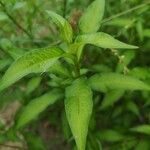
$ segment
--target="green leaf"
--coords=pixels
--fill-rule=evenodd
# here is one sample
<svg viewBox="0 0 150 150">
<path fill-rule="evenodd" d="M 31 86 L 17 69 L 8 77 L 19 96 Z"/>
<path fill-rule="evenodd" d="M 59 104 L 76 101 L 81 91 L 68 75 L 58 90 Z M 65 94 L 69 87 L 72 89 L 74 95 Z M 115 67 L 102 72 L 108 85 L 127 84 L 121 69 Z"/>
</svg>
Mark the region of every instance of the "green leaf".
<svg viewBox="0 0 150 150">
<path fill-rule="evenodd" d="M 18 80 L 27 75 L 31 73 L 38 73 L 47 71 L 48 68 L 54 64 L 57 60 L 63 53 L 64 52 L 60 49 L 55 47 L 48 47 L 50 48 L 45 48 L 34 50 L 30 52 L 29 52 L 22 56 L 13 63 L 6 72 L 3 77 L 0 83 L 0 91 L 6 88 L 17 81 Z"/>
<path fill-rule="evenodd" d="M 79 23 L 79 27 L 82 33 L 91 33 L 95 32 L 99 29 L 102 18 L 103 18 L 105 6 L 105 0 L 96 0 L 90 5 L 89 6 L 81 18 L 80 17 Z"/>
<path fill-rule="evenodd" d="M 141 125 L 131 128 L 130 131 L 141 133 L 145 134 L 150 135 L 150 125 L 146 124 L 142 125 Z"/>
<path fill-rule="evenodd" d="M 135 46 L 134 46 L 121 42 L 118 40 L 114 38 L 110 35 L 102 32 L 97 32 L 99 33 L 88 34 L 80 35 L 76 38 L 76 42 L 81 42 L 85 44 L 90 44 L 103 48 L 108 48 L 112 49 L 110 48 L 125 49 L 135 49 L 139 47 Z"/>
<path fill-rule="evenodd" d="M 41 81 L 41 77 L 33 77 L 35 78 L 31 78 L 27 84 L 27 88 L 26 93 L 28 95 L 36 89 L 39 85 Z"/>
<path fill-rule="evenodd" d="M 104 130 L 97 134 L 100 140 L 106 141 L 109 142 L 115 142 L 122 141 L 125 137 L 123 135 L 116 131 L 111 129 L 107 129 L 109 130 Z"/>
<path fill-rule="evenodd" d="M 51 104 L 55 103 L 54 102 L 62 97 L 62 94 L 60 90 L 54 89 L 54 90 L 43 95 L 33 100 L 24 108 L 17 121 L 17 123 L 16 127 L 19 128 L 20 128 L 29 122 L 33 119 L 34 119 L 43 111 Z"/>
<path fill-rule="evenodd" d="M 82 78 L 75 80 L 72 84 L 72 85 L 66 88 L 66 92 L 65 107 L 67 119 L 69 123 L 70 127 L 76 142 L 77 146 L 79 150 L 85 150 L 86 141 L 86 137 L 87 137 L 89 121 L 92 113 L 93 102 L 92 101 L 92 92 L 88 85 L 86 84 L 87 80 L 86 80 Z"/>
<path fill-rule="evenodd" d="M 150 86 L 139 80 L 130 76 L 125 75 L 116 73 L 104 73 L 102 74 L 97 74 L 91 77 L 89 81 L 91 86 L 94 90 L 105 92 L 109 91 L 110 90 L 116 89 L 129 90 L 150 90 Z"/>
<path fill-rule="evenodd" d="M 103 100 L 101 105 L 101 109 L 105 109 L 106 107 L 111 106 L 123 96 L 124 92 L 124 90 L 112 90 L 108 92 L 107 92 Z"/>
<path fill-rule="evenodd" d="M 53 22 L 59 27 L 61 33 L 61 37 L 64 38 L 62 39 L 69 43 L 71 43 L 72 42 L 73 34 L 72 28 L 68 21 L 61 16 L 51 11 L 46 11 L 48 15 L 52 18 Z"/>
</svg>

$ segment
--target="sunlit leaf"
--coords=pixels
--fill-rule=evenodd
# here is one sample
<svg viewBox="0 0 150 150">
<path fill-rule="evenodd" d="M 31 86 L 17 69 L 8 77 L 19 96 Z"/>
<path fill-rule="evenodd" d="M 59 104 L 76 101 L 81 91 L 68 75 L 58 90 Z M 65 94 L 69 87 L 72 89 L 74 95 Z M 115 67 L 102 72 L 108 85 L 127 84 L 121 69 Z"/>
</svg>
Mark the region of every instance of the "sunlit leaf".
<svg viewBox="0 0 150 150">
<path fill-rule="evenodd" d="M 72 41 L 73 33 L 72 28 L 68 21 L 59 15 L 51 11 L 46 11 L 48 15 L 52 18 L 53 22 L 59 27 L 61 34 L 62 37 L 66 42 L 71 43 Z"/>
<path fill-rule="evenodd" d="M 69 123 L 70 127 L 76 142 L 77 146 L 79 150 L 85 150 L 86 140 L 87 135 L 88 131 L 88 126 L 92 111 L 93 104 L 92 99 L 92 92 L 90 88 L 88 86 L 86 82 L 88 81 L 80 77 L 80 79 L 75 80 L 72 85 L 66 88 L 66 92 L 65 107 L 67 119 Z"/>
<path fill-rule="evenodd" d="M 99 29 L 102 18 L 103 18 L 105 6 L 105 0 L 96 0 L 90 5 L 89 5 L 87 9 L 83 15 L 80 19 L 79 23 L 79 27 L 82 33 L 91 33 L 95 32 Z"/>
<path fill-rule="evenodd" d="M 51 47 L 49 48 L 45 48 L 34 50 L 30 52 L 27 53 L 15 61 L 9 68 L 4 75 L 0 83 L 0 91 L 6 88 L 17 81 L 18 80 L 27 75 L 31 73 L 38 73 L 47 71 L 48 68 L 56 62 L 56 61 L 63 53 L 64 52 L 60 49 L 55 47 Z"/>
<path fill-rule="evenodd" d="M 121 42 L 118 40 L 114 38 L 110 35 L 102 32 L 97 32 L 99 33 L 88 34 L 80 35 L 76 38 L 76 42 L 81 42 L 85 44 L 90 44 L 103 48 L 108 48 L 112 49 L 110 48 L 125 49 L 134 49 L 139 47 L 135 46 L 134 46 Z"/>
<path fill-rule="evenodd" d="M 150 86 L 143 82 L 137 79 L 130 76 L 125 75 L 116 73 L 105 73 L 101 74 L 97 74 L 91 77 L 89 82 L 90 82 L 91 87 L 95 90 L 105 92 L 109 90 L 116 89 L 133 90 L 150 90 Z"/>
</svg>

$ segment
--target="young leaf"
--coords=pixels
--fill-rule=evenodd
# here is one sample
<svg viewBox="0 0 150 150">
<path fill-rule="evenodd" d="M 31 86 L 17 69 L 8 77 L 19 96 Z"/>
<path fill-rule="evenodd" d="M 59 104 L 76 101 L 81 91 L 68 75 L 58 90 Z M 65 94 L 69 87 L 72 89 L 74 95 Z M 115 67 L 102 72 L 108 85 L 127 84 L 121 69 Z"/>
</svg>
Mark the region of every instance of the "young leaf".
<svg viewBox="0 0 150 150">
<path fill-rule="evenodd" d="M 60 90 L 54 89 L 54 90 L 43 95 L 33 100 L 24 108 L 17 121 L 17 123 L 16 127 L 19 128 L 23 126 L 33 119 L 34 119 L 43 111 L 51 104 L 55 103 L 54 102 L 62 97 L 62 94 Z"/>
<path fill-rule="evenodd" d="M 22 56 L 14 62 L 6 72 L 2 79 L 0 83 L 0 91 L 6 88 L 17 81 L 18 80 L 30 73 L 37 73 L 47 71 L 48 68 L 53 65 L 56 61 L 63 53 L 64 52 L 60 49 L 55 47 L 50 47 L 48 48 L 44 48 L 36 50 L 29 52 Z"/>
<path fill-rule="evenodd" d="M 122 97 L 124 93 L 124 90 L 112 90 L 107 93 L 106 94 L 103 100 L 101 105 L 101 109 L 105 109 L 107 107 L 112 105 Z"/>
<path fill-rule="evenodd" d="M 72 28 L 68 21 L 64 19 L 64 18 L 57 14 L 51 11 L 46 11 L 48 15 L 52 18 L 53 22 L 60 28 L 61 35 L 63 39 L 64 40 L 69 43 L 71 43 L 72 42 L 73 34 Z"/>
<path fill-rule="evenodd" d="M 141 133 L 150 135 L 150 125 L 144 124 L 145 125 L 140 125 L 132 128 L 130 129 L 131 131 Z"/>
<path fill-rule="evenodd" d="M 69 123 L 70 127 L 76 142 L 77 146 L 79 150 L 85 150 L 86 140 L 87 135 L 88 131 L 88 126 L 90 118 L 91 117 L 93 104 L 92 99 L 92 92 L 88 85 L 86 84 L 86 80 L 82 78 L 75 80 L 72 85 L 66 88 L 66 92 L 65 107 L 67 119 Z"/>
<path fill-rule="evenodd" d="M 105 92 L 108 92 L 106 91 L 116 89 L 131 90 L 150 90 L 150 86 L 139 80 L 130 76 L 125 75 L 116 73 L 104 73 L 102 74 L 97 74 L 91 77 L 89 81 L 91 86 L 94 90 Z"/>
<path fill-rule="evenodd" d="M 80 17 L 79 23 L 79 27 L 82 33 L 91 33 L 95 32 L 99 29 L 101 20 L 102 20 L 104 14 L 105 4 L 105 0 L 95 0 L 87 9 L 81 18 Z"/>
<path fill-rule="evenodd" d="M 97 32 L 99 33 L 88 34 L 80 35 L 76 38 L 76 42 L 81 42 L 85 44 L 90 44 L 100 47 L 104 48 L 108 48 L 112 49 L 110 48 L 126 49 L 135 49 L 139 47 L 135 46 L 134 46 L 121 42 L 118 40 L 114 38 L 110 35 L 102 32 Z"/>
</svg>

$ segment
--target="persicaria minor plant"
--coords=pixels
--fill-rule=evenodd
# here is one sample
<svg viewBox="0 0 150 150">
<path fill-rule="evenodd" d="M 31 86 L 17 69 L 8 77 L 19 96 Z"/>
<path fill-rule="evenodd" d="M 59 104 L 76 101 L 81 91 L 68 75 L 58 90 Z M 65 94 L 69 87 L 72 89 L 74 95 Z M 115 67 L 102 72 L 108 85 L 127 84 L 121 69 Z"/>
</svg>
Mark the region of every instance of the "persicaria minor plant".
<svg viewBox="0 0 150 150">
<path fill-rule="evenodd" d="M 53 47 L 49 47 L 37 49 L 26 53 L 18 58 L 8 69 L 2 78 L 0 84 L 0 91 L 4 90 L 25 76 L 32 73 L 41 73 L 45 72 L 48 74 L 53 74 L 60 77 L 59 81 L 61 86 L 52 86 L 53 89 L 47 92 L 41 96 L 31 101 L 23 110 L 16 121 L 15 128 L 19 130 L 36 117 L 51 104 L 55 102 L 60 99 L 64 100 L 65 110 L 67 119 L 78 150 L 85 150 L 89 124 L 92 113 L 93 105 L 93 94 L 95 91 L 99 91 L 94 94 L 101 92 L 105 94 L 112 91 L 119 96 L 123 94 L 127 90 L 150 90 L 149 86 L 143 82 L 135 78 L 119 73 L 111 73 L 93 74 L 89 75 L 87 71 L 82 72 L 82 64 L 84 45 L 89 44 L 105 49 L 136 49 L 137 47 L 119 41 L 108 34 L 103 32 L 99 32 L 100 27 L 104 12 L 105 4 L 105 0 L 95 0 L 87 9 L 78 22 L 79 34 L 74 36 L 72 28 L 68 21 L 59 15 L 51 11 L 46 11 L 49 16 L 55 24 L 56 24 L 60 31 L 60 35 L 63 41 L 63 44 Z M 61 60 L 65 61 L 67 67 L 63 64 Z"/>
</svg>

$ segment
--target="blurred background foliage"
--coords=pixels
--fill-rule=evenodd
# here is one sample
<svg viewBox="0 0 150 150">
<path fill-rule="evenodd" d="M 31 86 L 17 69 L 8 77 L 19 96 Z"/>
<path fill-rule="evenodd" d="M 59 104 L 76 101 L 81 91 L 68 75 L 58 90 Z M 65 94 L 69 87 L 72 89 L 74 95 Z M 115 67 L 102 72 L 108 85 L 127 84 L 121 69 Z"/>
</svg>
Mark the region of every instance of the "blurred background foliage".
<svg viewBox="0 0 150 150">
<path fill-rule="evenodd" d="M 12 126 L 15 121 L 16 112 L 18 112 L 32 99 L 39 96 L 53 85 L 58 79 L 52 75 L 42 74 L 40 76 L 36 75 L 32 75 L 28 76 L 0 94 L 0 149 L 18 149 L 43 150 L 69 150 L 74 144 L 71 133 L 66 120 L 62 101 L 57 102 L 55 106 L 51 106 L 44 111 L 37 119 L 28 125 L 25 129 L 20 132 L 14 130 Z M 83 12 L 93 0 L 6 0 L 0 0 L 0 78 L 13 61 L 26 52 L 32 49 L 51 45 L 55 45 L 62 42 L 59 38 L 59 33 L 56 27 L 46 15 L 45 10 L 52 10 L 68 19 L 76 33 L 78 32 L 76 27 L 79 19 Z M 138 50 L 120 50 L 122 51 L 108 50 L 103 51 L 100 49 L 89 45 L 85 47 L 84 54 L 84 58 L 82 62 L 82 68 L 87 68 L 96 72 L 124 72 L 140 79 L 150 84 L 150 0 L 107 0 L 104 18 L 102 22 L 102 26 L 100 30 L 110 34 L 116 38 L 127 43 L 139 46 Z M 101 93 L 94 97 L 94 110 L 90 125 L 87 146 L 87 150 L 150 150 L 150 93 L 146 92 L 129 92 L 123 93 L 121 90 L 119 95 L 113 91 L 105 96 Z M 133 128 L 131 128 L 137 126 L 139 127 Z"/>
</svg>

